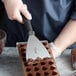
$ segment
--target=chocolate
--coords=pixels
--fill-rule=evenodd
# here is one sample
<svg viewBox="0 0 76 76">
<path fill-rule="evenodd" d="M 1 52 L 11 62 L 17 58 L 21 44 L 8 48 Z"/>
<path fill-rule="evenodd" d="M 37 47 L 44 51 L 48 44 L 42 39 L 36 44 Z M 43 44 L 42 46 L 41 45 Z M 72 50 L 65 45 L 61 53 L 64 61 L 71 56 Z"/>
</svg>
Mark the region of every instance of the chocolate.
<svg viewBox="0 0 76 76">
<path fill-rule="evenodd" d="M 73 69 L 76 70 L 76 48 L 72 49 L 71 53 L 71 57 L 72 65 Z"/>
<path fill-rule="evenodd" d="M 26 49 L 24 47 L 28 46 L 24 44 L 27 44 L 25 43 L 20 43 L 17 45 L 19 53 L 19 54 L 22 64 L 24 71 L 25 76 L 60 76 L 55 63 L 52 53 L 47 41 L 42 41 L 43 44 L 51 56 L 51 58 L 47 58 L 49 57 L 43 59 L 39 58 L 35 59 L 37 60 L 29 59 L 30 60 L 26 61 Z M 23 45 L 24 45 L 24 46 L 23 47 Z M 24 56 L 24 54 L 25 54 L 25 55 Z"/>
</svg>

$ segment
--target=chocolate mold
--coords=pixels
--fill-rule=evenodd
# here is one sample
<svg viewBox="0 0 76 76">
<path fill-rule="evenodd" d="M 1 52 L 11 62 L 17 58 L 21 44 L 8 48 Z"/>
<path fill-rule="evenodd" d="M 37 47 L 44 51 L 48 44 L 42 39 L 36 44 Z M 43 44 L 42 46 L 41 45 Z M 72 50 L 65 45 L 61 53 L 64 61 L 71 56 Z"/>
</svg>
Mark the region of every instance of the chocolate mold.
<svg viewBox="0 0 76 76">
<path fill-rule="evenodd" d="M 19 56 L 21 60 L 24 71 L 25 76 L 60 76 L 55 63 L 51 50 L 47 41 L 42 41 L 43 44 L 51 56 L 51 58 L 46 58 L 42 59 L 38 58 L 36 60 L 28 59 L 30 60 L 26 61 L 26 49 L 27 43 L 25 42 L 19 42 L 17 45 L 18 50 L 19 52 Z"/>
<path fill-rule="evenodd" d="M 76 48 L 72 49 L 71 53 L 71 57 L 72 65 L 73 69 L 76 70 Z"/>
</svg>

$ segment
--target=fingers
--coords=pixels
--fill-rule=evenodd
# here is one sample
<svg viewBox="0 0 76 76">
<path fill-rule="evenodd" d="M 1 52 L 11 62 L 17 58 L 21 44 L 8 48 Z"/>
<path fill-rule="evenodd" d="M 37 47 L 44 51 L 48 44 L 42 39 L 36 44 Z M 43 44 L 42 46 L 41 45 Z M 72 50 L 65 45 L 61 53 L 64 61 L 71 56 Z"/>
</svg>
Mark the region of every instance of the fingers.
<svg viewBox="0 0 76 76">
<path fill-rule="evenodd" d="M 27 11 L 27 6 L 25 4 L 21 6 L 21 8 L 15 10 L 13 15 L 11 15 L 13 16 L 8 18 L 12 20 L 17 20 L 18 22 L 23 23 L 23 19 L 21 15 L 21 12 L 27 19 L 31 20 L 32 18 L 32 17 L 28 10 Z"/>
<path fill-rule="evenodd" d="M 26 4 L 23 4 L 22 0 L 4 0 L 4 3 L 3 1 L 7 14 L 9 19 L 12 20 L 16 20 L 21 23 L 23 22 L 23 20 L 21 14 L 22 13 L 27 19 L 31 20 L 32 18 L 32 17 L 28 10 L 27 11 L 27 7 Z"/>
<path fill-rule="evenodd" d="M 23 22 L 23 20 L 19 10 L 16 10 L 14 15 L 13 16 L 11 20 L 16 20 L 21 23 Z"/>
<path fill-rule="evenodd" d="M 32 18 L 32 17 L 28 10 L 26 5 L 24 4 L 20 10 L 23 15 L 29 20 L 33 19 Z"/>
</svg>

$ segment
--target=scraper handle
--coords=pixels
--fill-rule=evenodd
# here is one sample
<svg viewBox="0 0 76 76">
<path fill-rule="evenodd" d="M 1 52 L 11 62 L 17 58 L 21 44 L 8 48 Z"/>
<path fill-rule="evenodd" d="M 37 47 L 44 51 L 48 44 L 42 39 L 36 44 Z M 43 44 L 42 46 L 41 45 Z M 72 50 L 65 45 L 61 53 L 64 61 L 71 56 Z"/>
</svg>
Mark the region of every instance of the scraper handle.
<svg viewBox="0 0 76 76">
<path fill-rule="evenodd" d="M 26 17 L 22 15 L 24 24 L 26 28 L 29 33 L 30 34 L 34 34 L 34 32 L 31 24 L 31 20 L 28 20 Z"/>
</svg>

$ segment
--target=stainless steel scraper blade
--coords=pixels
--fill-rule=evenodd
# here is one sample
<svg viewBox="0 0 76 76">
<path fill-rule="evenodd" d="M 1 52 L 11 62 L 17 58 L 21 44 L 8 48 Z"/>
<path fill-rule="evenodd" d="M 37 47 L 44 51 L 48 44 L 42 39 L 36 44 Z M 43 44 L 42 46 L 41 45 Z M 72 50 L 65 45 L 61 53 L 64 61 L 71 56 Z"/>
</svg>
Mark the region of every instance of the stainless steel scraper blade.
<svg viewBox="0 0 76 76">
<path fill-rule="evenodd" d="M 38 39 L 35 35 L 30 35 L 28 39 L 28 41 L 26 51 L 26 60 L 31 59 L 35 60 L 35 59 L 39 57 L 40 58 L 42 59 L 47 57 L 51 57 L 47 50 L 44 46 Z"/>
</svg>

